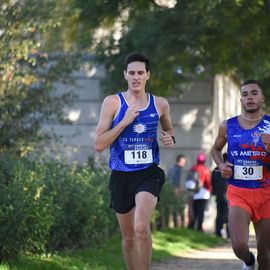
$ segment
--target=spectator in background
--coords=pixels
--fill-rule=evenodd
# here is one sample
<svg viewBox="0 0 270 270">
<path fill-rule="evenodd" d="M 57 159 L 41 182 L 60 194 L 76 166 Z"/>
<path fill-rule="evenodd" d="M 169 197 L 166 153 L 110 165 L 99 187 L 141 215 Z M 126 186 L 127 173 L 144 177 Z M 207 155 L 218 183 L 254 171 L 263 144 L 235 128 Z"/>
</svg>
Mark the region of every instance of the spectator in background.
<svg viewBox="0 0 270 270">
<path fill-rule="evenodd" d="M 196 172 L 198 175 L 199 180 L 198 187 L 198 191 L 196 190 L 192 196 L 192 200 L 191 200 L 190 204 L 192 215 L 190 218 L 188 227 L 191 229 L 195 229 L 201 231 L 203 231 L 204 212 L 205 212 L 207 205 L 209 198 L 210 200 L 211 182 L 211 174 L 209 168 L 205 165 L 206 159 L 206 157 L 204 153 L 199 153 L 197 156 L 197 163 L 189 170 L 192 172 Z"/>
<path fill-rule="evenodd" d="M 222 177 L 220 170 L 219 170 L 217 166 L 212 172 L 212 176 L 211 180 L 212 186 L 212 193 L 216 198 L 216 203 L 217 213 L 215 223 L 215 233 L 218 237 L 222 237 L 222 230 L 226 225 L 226 233 L 227 238 L 230 238 L 229 234 L 228 221 L 228 210 L 229 212 L 227 197 L 226 195 L 227 191 L 227 181 L 226 179 Z M 223 162 L 224 164 L 227 160 L 227 153 L 225 153 L 221 156 L 223 156 Z"/>
<path fill-rule="evenodd" d="M 176 163 L 170 168 L 168 172 L 168 176 L 169 184 L 171 185 L 176 196 L 176 200 L 175 205 L 173 212 L 174 227 L 175 226 L 176 227 L 180 226 L 184 228 L 186 219 L 185 218 L 186 195 L 186 194 L 182 186 L 182 180 L 181 182 L 182 174 L 182 170 L 186 163 L 186 157 L 181 154 L 176 157 Z M 180 223 L 179 221 L 180 218 Z"/>
</svg>

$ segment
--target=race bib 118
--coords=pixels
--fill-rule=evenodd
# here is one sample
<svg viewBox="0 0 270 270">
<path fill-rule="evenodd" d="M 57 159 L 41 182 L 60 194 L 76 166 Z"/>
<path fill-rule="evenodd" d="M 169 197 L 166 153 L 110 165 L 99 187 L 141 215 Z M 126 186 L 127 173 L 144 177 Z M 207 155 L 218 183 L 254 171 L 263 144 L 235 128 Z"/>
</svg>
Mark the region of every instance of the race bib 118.
<svg viewBox="0 0 270 270">
<path fill-rule="evenodd" d="M 152 151 L 153 150 L 149 149 L 147 150 L 128 150 L 124 151 L 125 164 L 144 164 L 151 163 L 153 162 Z"/>
</svg>

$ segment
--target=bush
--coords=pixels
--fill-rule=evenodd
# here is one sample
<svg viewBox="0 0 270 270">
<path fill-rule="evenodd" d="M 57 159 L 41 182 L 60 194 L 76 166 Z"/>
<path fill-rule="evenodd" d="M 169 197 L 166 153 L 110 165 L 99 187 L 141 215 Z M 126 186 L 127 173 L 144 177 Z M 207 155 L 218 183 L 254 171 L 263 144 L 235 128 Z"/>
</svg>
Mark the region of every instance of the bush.
<svg viewBox="0 0 270 270">
<path fill-rule="evenodd" d="M 184 209 L 186 204 L 188 203 L 188 197 L 190 196 L 188 192 L 182 190 L 180 194 L 176 195 L 174 188 L 170 182 L 166 181 L 164 185 L 160 194 L 160 202 L 159 202 L 155 211 L 154 219 L 152 221 L 153 228 L 165 229 L 166 228 L 170 227 L 170 221 L 173 217 L 174 213 L 178 212 L 180 208 Z"/>
<path fill-rule="evenodd" d="M 107 189 L 108 175 L 108 171 L 100 169 L 96 169 L 92 166 L 77 166 L 76 164 L 70 165 L 57 161 L 50 161 L 45 163 L 35 162 L 31 162 L 25 159 L 16 159 L 5 156 L 0 156 L 0 186 L 2 195 L 0 198 L 0 255 L 1 259 L 6 259 L 15 258 L 20 254 L 28 252 L 35 253 L 39 252 L 61 250 L 67 248 L 75 248 L 93 245 L 102 240 L 116 228 L 116 220 L 113 212 L 108 208 L 109 200 Z"/>
<path fill-rule="evenodd" d="M 94 170 L 87 166 L 77 167 L 76 165 L 70 166 L 59 164 L 50 164 L 45 183 L 47 188 L 48 196 L 52 196 L 54 212 L 54 223 L 50 230 L 49 249 L 56 250 L 75 247 L 83 247 L 99 241 L 105 237 L 108 233 L 109 227 L 114 224 L 112 215 L 109 211 L 108 206 L 109 202 L 108 198 L 107 189 L 108 173 L 100 170 Z"/>
<path fill-rule="evenodd" d="M 48 232 L 53 220 L 52 211 L 50 207 L 51 202 L 48 197 L 43 196 L 44 185 L 43 185 L 28 161 L 24 159 L 17 160 L 6 156 L 0 156 L 0 188 L 1 192 L 0 201 L 0 258 L 5 259 L 14 258 L 21 253 L 30 251 L 33 252 L 37 252 L 44 251 L 47 242 Z"/>
</svg>

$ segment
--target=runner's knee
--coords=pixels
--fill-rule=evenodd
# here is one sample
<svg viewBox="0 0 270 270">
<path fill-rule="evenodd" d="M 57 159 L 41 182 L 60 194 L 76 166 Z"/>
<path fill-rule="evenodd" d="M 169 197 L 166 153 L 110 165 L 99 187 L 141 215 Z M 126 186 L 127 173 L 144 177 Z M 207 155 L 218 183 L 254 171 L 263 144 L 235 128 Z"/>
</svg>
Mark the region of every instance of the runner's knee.
<svg viewBox="0 0 270 270">
<path fill-rule="evenodd" d="M 136 224 L 135 222 L 134 228 L 136 236 L 136 237 L 141 238 L 147 238 L 150 232 L 149 224 L 148 224 L 144 222 L 137 222 Z"/>
</svg>

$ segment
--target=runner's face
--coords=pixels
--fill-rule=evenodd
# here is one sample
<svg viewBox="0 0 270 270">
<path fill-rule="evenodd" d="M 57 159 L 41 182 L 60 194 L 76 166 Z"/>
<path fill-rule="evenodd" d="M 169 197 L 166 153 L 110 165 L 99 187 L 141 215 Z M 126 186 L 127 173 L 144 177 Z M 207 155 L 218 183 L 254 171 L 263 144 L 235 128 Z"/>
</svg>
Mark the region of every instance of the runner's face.
<svg viewBox="0 0 270 270">
<path fill-rule="evenodd" d="M 255 84 L 251 83 L 251 84 L 244 85 L 241 89 L 240 94 L 241 94 L 241 98 L 240 100 L 242 104 L 243 109 L 245 112 L 252 113 L 258 112 L 262 107 L 264 101 L 264 97 L 260 88 L 257 84 Z"/>
<path fill-rule="evenodd" d="M 140 91 L 144 91 L 146 83 L 150 76 L 150 72 L 148 71 L 147 73 L 146 68 L 146 67 L 144 62 L 132 62 L 128 64 L 127 68 L 128 69 L 124 71 L 124 76 L 127 81 L 129 90 L 138 92 Z"/>
</svg>

